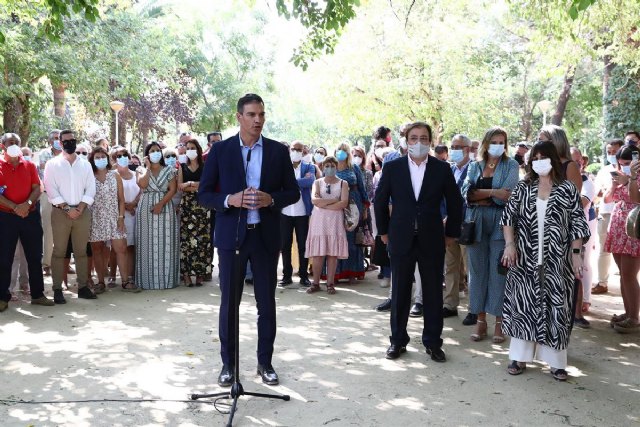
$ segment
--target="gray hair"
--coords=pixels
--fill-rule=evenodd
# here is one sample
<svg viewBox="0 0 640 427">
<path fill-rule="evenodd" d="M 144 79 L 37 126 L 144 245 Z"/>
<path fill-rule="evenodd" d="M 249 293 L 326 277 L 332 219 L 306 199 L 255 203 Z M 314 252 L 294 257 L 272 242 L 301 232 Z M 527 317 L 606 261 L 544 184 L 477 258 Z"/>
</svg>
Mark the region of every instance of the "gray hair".
<svg viewBox="0 0 640 427">
<path fill-rule="evenodd" d="M 6 133 L 1 137 L 0 142 L 1 142 L 4 144 L 5 144 L 7 140 L 11 139 L 16 140 L 18 145 L 21 145 L 21 139 L 18 134 L 12 133 Z"/>
<path fill-rule="evenodd" d="M 470 138 L 463 134 L 457 134 L 453 136 L 451 140 L 451 145 L 455 141 L 461 141 L 465 147 L 471 147 L 472 145 Z"/>
<path fill-rule="evenodd" d="M 60 129 L 54 129 L 49 132 L 48 139 L 50 142 L 53 141 L 54 135 L 55 134 L 57 133 L 58 135 L 62 132 L 61 131 Z"/>
</svg>

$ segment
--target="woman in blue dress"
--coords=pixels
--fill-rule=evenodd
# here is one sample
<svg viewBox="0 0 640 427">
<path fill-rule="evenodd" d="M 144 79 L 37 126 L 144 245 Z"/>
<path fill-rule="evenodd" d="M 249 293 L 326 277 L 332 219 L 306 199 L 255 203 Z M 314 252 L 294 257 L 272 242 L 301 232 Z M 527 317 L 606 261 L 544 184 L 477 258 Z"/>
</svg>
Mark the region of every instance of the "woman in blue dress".
<svg viewBox="0 0 640 427">
<path fill-rule="evenodd" d="M 365 189 L 364 180 L 362 173 L 359 167 L 353 165 L 350 146 L 346 143 L 341 143 L 335 151 L 335 156 L 338 161 L 338 171 L 336 176 L 349 184 L 349 197 L 357 206 L 360 213 L 360 222 L 366 220 L 367 216 L 367 212 L 370 202 Z M 349 251 L 349 258 L 345 260 L 338 260 L 335 281 L 342 280 L 348 280 L 352 282 L 356 279 L 364 279 L 365 273 L 363 249 L 355 245 L 355 237 L 356 231 L 346 232 Z"/>
</svg>

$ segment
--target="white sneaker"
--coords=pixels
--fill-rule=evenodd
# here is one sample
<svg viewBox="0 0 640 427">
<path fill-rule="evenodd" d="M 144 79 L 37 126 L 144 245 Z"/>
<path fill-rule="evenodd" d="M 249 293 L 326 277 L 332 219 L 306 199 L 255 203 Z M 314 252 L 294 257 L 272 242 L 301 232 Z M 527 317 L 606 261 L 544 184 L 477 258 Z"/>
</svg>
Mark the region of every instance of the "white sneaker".
<svg viewBox="0 0 640 427">
<path fill-rule="evenodd" d="M 390 287 L 391 278 L 385 278 L 380 281 L 380 287 L 382 288 L 386 288 Z"/>
</svg>

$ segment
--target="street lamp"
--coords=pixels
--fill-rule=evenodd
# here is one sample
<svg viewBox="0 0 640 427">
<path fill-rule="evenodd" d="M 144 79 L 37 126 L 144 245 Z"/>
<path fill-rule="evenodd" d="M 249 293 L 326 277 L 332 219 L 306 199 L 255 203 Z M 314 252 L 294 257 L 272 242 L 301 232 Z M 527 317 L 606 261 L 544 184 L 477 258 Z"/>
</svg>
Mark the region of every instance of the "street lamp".
<svg viewBox="0 0 640 427">
<path fill-rule="evenodd" d="M 546 124 L 547 114 L 554 106 L 553 102 L 546 100 L 541 100 L 543 101 L 539 101 L 536 105 L 540 110 L 543 114 L 543 126 L 547 125 Z"/>
<path fill-rule="evenodd" d="M 116 119 L 115 124 L 115 134 L 116 144 L 119 144 L 119 111 L 123 109 L 125 104 L 123 102 L 119 101 L 113 101 L 109 104 L 111 109 L 115 112 Z M 130 147 L 128 147 L 128 148 L 130 152 Z"/>
</svg>

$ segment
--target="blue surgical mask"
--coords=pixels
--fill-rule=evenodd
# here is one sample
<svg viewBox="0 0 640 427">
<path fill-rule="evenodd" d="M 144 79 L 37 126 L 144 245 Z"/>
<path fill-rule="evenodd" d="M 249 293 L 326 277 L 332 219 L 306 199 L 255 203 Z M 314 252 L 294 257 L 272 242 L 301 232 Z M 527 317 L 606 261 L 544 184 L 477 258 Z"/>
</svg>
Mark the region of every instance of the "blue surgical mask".
<svg viewBox="0 0 640 427">
<path fill-rule="evenodd" d="M 162 153 L 159 151 L 154 151 L 156 152 L 152 152 L 149 154 L 149 158 L 152 163 L 159 163 L 162 157 Z"/>
<path fill-rule="evenodd" d="M 170 167 L 175 167 L 177 162 L 176 158 L 174 157 L 167 157 L 169 158 L 165 158 L 165 164 Z"/>
<path fill-rule="evenodd" d="M 123 167 L 128 167 L 130 162 L 128 157 L 120 157 L 118 159 L 117 157 L 117 162 L 118 166 Z"/>
<path fill-rule="evenodd" d="M 22 157 L 24 158 L 23 159 L 26 161 L 31 161 L 32 157 L 27 155 L 26 155 Z"/>
<path fill-rule="evenodd" d="M 97 169 L 101 170 L 106 168 L 108 164 L 108 162 L 107 158 L 100 158 L 98 159 L 94 159 L 94 163 Z"/>
<path fill-rule="evenodd" d="M 453 149 L 449 151 L 449 157 L 452 162 L 457 163 L 461 163 L 464 158 L 464 154 L 463 150 L 458 150 L 460 149 L 455 150 Z"/>
<path fill-rule="evenodd" d="M 347 160 L 348 156 L 347 152 L 343 150 L 338 150 L 336 153 L 336 159 L 339 161 L 343 161 Z"/>
<path fill-rule="evenodd" d="M 607 155 L 607 159 L 609 163 L 613 165 L 617 165 L 617 159 L 615 155 Z"/>
<path fill-rule="evenodd" d="M 429 146 L 425 145 L 418 141 L 417 143 L 408 146 L 408 153 L 411 157 L 415 159 L 419 159 L 423 158 L 429 154 L 429 150 L 430 150 Z"/>
<path fill-rule="evenodd" d="M 630 164 L 625 166 L 621 166 L 621 169 L 624 174 L 628 176 L 632 175 L 631 174 Z"/>
<path fill-rule="evenodd" d="M 503 155 L 505 150 L 504 146 L 502 145 L 494 144 L 490 144 L 488 150 L 488 154 L 493 157 L 499 157 Z"/>
<path fill-rule="evenodd" d="M 332 177 L 336 175 L 336 168 L 332 166 L 328 166 L 323 169 L 325 177 Z"/>
<path fill-rule="evenodd" d="M 53 149 L 58 151 L 62 151 L 63 147 L 59 139 L 57 139 L 53 141 L 53 146 L 52 144 Z"/>
</svg>

